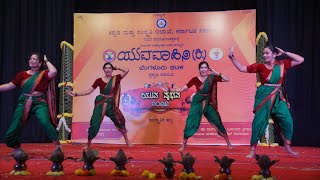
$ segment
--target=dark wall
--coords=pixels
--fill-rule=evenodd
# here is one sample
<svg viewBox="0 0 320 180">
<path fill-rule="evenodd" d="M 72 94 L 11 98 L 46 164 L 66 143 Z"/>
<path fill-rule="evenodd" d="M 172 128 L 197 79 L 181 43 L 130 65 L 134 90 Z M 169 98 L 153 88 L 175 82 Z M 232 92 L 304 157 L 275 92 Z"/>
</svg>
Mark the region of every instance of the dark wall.
<svg viewBox="0 0 320 180">
<path fill-rule="evenodd" d="M 47 55 L 48 59 L 56 66 L 59 71 L 60 67 L 60 61 L 61 57 L 60 42 L 64 40 L 71 42 L 73 41 L 73 22 L 74 2 L 67 0 L 32 0 L 28 1 L 22 0 L 5 0 L 0 2 L 0 76 L 0 84 L 10 82 L 14 78 L 16 73 L 28 69 L 28 60 L 32 52 L 40 52 Z M 8 92 L 0 92 L 0 142 L 4 142 L 4 135 L 9 126 L 14 110 L 17 104 L 19 89 Z M 36 119 L 31 118 L 24 129 L 23 134 L 23 141 L 32 142 L 47 142 L 48 138 L 40 125 Z M 55 77 L 56 83 L 59 81 L 59 77 Z"/>
<path fill-rule="evenodd" d="M 256 1 L 252 0 L 200 0 L 196 1 L 192 0 L 121 0 L 117 1 L 115 0 L 111 1 L 101 0 L 77 0 L 75 4 L 75 12 L 92 13 L 111 13 L 134 12 L 155 12 L 153 13 L 162 12 L 191 12 L 214 11 L 230 10 L 251 9 L 256 9 Z"/>
<path fill-rule="evenodd" d="M 275 0 L 261 1 L 257 0 L 257 32 L 264 31 L 271 37 L 271 41 L 277 46 L 287 51 L 296 53 L 303 56 L 305 59 L 304 63 L 290 70 L 287 74 L 287 90 L 291 106 L 290 112 L 291 111 L 294 121 L 293 145 L 320 146 L 320 134 L 318 128 L 320 124 L 318 115 L 317 114 L 320 109 L 318 103 L 320 100 L 320 96 L 318 92 L 320 91 L 320 65 L 319 61 L 320 57 L 320 46 L 318 42 L 320 39 L 320 5 L 319 1 L 313 0 L 315 1 L 286 0 L 280 1 Z"/>
<path fill-rule="evenodd" d="M 317 131 L 320 124 L 317 114 L 318 108 L 316 102 L 320 102 L 319 90 L 319 61 L 320 57 L 319 38 L 320 6 L 317 0 L 304 1 L 296 0 L 270 0 L 266 1 L 258 0 L 192 0 L 86 0 L 30 0 L 26 1 L 12 0 L 2 0 L 0 4 L 0 70 L 1 75 L 0 80 L 1 84 L 11 81 L 17 72 L 27 68 L 27 61 L 31 52 L 36 51 L 46 53 L 59 70 L 61 52 L 59 48 L 60 41 L 65 40 L 73 44 L 73 13 L 105 13 L 138 12 L 191 12 L 257 9 L 257 33 L 265 30 L 273 43 L 287 51 L 298 53 L 305 57 L 305 62 L 301 65 L 292 69 L 288 72 L 287 83 L 289 99 L 292 106 L 291 110 L 294 120 L 293 145 L 320 146 L 320 135 Z M 4 135 L 17 102 L 18 90 L 0 93 L 0 142 L 4 142 Z M 42 129 L 35 119 L 31 119 L 24 131 L 23 140 L 27 142 L 48 142 L 46 136 Z M 58 76 L 56 82 L 60 81 Z"/>
</svg>

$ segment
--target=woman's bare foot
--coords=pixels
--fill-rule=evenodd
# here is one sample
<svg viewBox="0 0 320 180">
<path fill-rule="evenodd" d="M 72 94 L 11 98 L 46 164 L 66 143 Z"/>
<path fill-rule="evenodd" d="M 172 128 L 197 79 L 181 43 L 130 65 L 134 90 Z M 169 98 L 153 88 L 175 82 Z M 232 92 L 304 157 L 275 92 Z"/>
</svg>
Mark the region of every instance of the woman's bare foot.
<svg viewBox="0 0 320 180">
<path fill-rule="evenodd" d="M 181 152 L 185 150 L 188 139 L 184 139 L 183 142 L 182 147 L 177 150 Z"/>
<path fill-rule="evenodd" d="M 133 147 L 133 144 L 131 144 L 128 138 L 127 134 L 127 130 L 125 129 L 126 130 L 120 129 L 119 130 L 122 134 L 124 138 L 126 143 L 128 146 L 129 147 Z"/>
<path fill-rule="evenodd" d="M 255 150 L 250 150 L 250 153 L 245 157 L 248 158 L 255 158 Z"/>
<path fill-rule="evenodd" d="M 82 149 L 85 150 L 89 149 L 91 145 L 92 139 L 88 139 L 87 143 L 86 144 Z"/>
<path fill-rule="evenodd" d="M 229 149 L 233 149 L 233 148 L 228 138 L 227 134 L 224 134 L 220 136 L 224 136 L 223 137 L 225 140 L 227 144 L 228 148 Z M 218 132 L 219 134 L 219 131 Z"/>
<path fill-rule="evenodd" d="M 295 156 L 299 156 L 299 153 L 295 151 L 292 150 L 290 145 L 288 144 L 284 144 L 284 148 L 286 152 L 288 152 L 290 155 Z"/>
<path fill-rule="evenodd" d="M 184 143 L 181 148 L 178 149 L 179 152 L 180 150 L 180 152 L 185 150 L 186 146 Z"/>
<path fill-rule="evenodd" d="M 90 147 L 88 145 L 84 145 L 86 146 L 82 147 L 83 150 L 86 150 Z"/>
<path fill-rule="evenodd" d="M 129 147 L 133 147 L 133 145 L 129 140 L 127 137 L 126 133 L 124 136 L 125 137 L 125 141 L 128 146 Z"/>
</svg>

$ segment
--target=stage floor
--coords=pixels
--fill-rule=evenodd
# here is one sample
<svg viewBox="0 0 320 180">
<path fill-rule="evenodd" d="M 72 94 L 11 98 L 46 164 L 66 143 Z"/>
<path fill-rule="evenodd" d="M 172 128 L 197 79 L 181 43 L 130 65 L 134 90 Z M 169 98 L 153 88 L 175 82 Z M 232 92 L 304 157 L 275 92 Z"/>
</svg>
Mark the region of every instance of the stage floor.
<svg viewBox="0 0 320 180">
<path fill-rule="evenodd" d="M 99 160 L 95 162 L 94 166 L 97 174 L 88 178 L 93 179 L 147 179 L 140 176 L 145 169 L 155 173 L 161 172 L 163 177 L 159 179 L 165 179 L 162 171 L 164 166 L 156 160 L 162 159 L 167 156 L 168 151 L 172 153 L 174 159 L 180 161 L 181 159 L 178 149 L 181 145 L 134 145 L 132 148 L 125 145 L 93 144 L 91 149 L 99 151 L 99 157 L 106 159 L 106 161 Z M 249 146 L 234 146 L 234 149 L 230 150 L 225 146 L 196 146 L 192 145 L 187 147 L 183 154 L 190 152 L 192 156 L 196 157 L 194 168 L 196 174 L 200 176 L 205 180 L 212 180 L 219 171 L 219 164 L 214 162 L 214 155 L 220 158 L 225 155 L 236 160 L 231 167 L 233 180 L 250 180 L 253 175 L 258 174 L 260 169 L 255 159 L 248 159 L 244 157 L 248 152 Z M 7 148 L 5 144 L 0 144 L 0 169 L 1 179 L 71 179 L 78 178 L 82 179 L 87 177 L 75 176 L 74 171 L 82 168 L 84 162 L 77 162 L 70 160 L 65 160 L 63 164 L 65 176 L 57 177 L 46 176 L 46 172 L 49 171 L 52 164 L 46 157 L 50 157 L 55 145 L 44 143 L 38 144 L 34 143 L 30 144 L 22 144 L 23 149 L 28 153 L 29 157 L 34 157 L 27 161 L 28 171 L 32 174 L 28 176 L 13 176 L 9 174 L 13 169 L 15 162 L 13 158 L 9 155 L 12 149 Z M 281 180 L 310 180 L 319 179 L 320 175 L 320 147 L 293 147 L 293 150 L 300 152 L 300 157 L 294 157 L 290 156 L 283 151 L 283 147 L 258 147 L 257 154 L 267 154 L 272 160 L 279 159 L 280 161 L 270 168 L 272 175 Z M 127 170 L 131 175 L 128 177 L 113 177 L 109 174 L 115 167 L 114 163 L 108 157 L 114 157 L 120 148 L 123 149 L 127 157 L 131 157 L 134 159 L 126 165 Z M 83 144 L 70 144 L 63 144 L 63 150 L 65 157 L 72 156 L 70 157 L 82 158 L 82 148 Z M 177 179 L 183 168 L 181 164 L 175 165 L 175 179 Z"/>
</svg>

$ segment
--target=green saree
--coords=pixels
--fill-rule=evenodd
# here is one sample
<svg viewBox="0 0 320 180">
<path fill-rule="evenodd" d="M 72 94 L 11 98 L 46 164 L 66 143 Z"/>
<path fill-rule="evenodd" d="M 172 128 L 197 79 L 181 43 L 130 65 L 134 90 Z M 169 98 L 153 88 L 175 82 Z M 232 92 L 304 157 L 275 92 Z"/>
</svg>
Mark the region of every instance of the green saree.
<svg viewBox="0 0 320 180">
<path fill-rule="evenodd" d="M 39 121 L 42 126 L 45 130 L 50 140 L 54 141 L 58 140 L 57 134 L 53 126 L 50 121 L 51 119 L 48 107 L 47 100 L 46 102 L 47 95 L 43 94 L 38 96 L 33 96 L 32 93 L 36 87 L 39 83 L 44 74 L 44 70 L 36 73 L 29 78 L 22 82 L 22 86 L 20 94 L 18 101 L 18 104 L 16 108 L 8 130 L 7 129 L 6 136 L 6 143 L 8 147 L 13 147 L 20 145 L 21 131 L 27 122 L 28 117 L 30 113 L 34 114 Z"/>
<path fill-rule="evenodd" d="M 125 123 L 125 119 L 122 113 L 119 108 L 120 88 L 120 85 L 115 86 L 117 76 L 113 76 L 109 81 L 103 91 L 103 94 L 99 94 L 95 99 L 95 105 L 92 116 L 90 122 L 90 127 L 88 133 L 88 139 L 90 140 L 94 138 L 98 134 L 100 127 L 101 124 L 104 118 L 104 116 L 108 116 L 113 122 L 116 127 L 121 131 L 126 131 Z M 115 87 L 119 87 L 119 88 L 115 88 Z"/>
<path fill-rule="evenodd" d="M 217 110 L 216 101 L 216 82 L 213 82 L 214 78 L 213 74 L 207 77 L 207 78 L 200 87 L 200 90 L 193 96 L 189 113 L 187 118 L 185 127 L 184 132 L 184 139 L 187 139 L 192 136 L 198 131 L 200 124 L 202 116 L 203 115 L 206 117 L 210 124 L 212 124 L 218 132 L 219 135 L 223 135 L 227 133 L 221 121 L 220 115 L 219 114 Z"/>
<path fill-rule="evenodd" d="M 290 144 L 292 136 L 293 128 L 293 120 L 288 107 L 287 102 L 283 94 L 283 90 L 281 85 L 283 80 L 283 72 L 284 64 L 276 64 L 273 69 L 269 75 L 267 83 L 262 85 L 257 88 L 255 99 L 254 110 L 255 115 L 252 124 L 252 132 L 250 145 L 253 145 L 257 143 L 265 133 L 266 128 L 268 124 L 270 118 L 272 118 L 276 124 L 281 128 L 281 134 L 285 140 L 285 143 Z"/>
</svg>

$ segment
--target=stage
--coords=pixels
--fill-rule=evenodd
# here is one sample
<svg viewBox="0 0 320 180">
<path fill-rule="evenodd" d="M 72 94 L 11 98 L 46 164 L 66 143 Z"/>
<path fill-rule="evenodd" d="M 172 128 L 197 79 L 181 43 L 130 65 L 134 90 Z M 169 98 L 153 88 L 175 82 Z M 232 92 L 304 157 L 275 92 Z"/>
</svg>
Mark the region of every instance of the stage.
<svg viewBox="0 0 320 180">
<path fill-rule="evenodd" d="M 96 176 L 85 177 L 75 176 L 75 169 L 81 169 L 84 164 L 82 161 L 64 160 L 63 165 L 65 175 L 58 177 L 46 176 L 47 171 L 49 171 L 52 164 L 46 157 L 50 157 L 51 153 L 54 149 L 54 145 L 50 143 L 43 143 L 39 144 L 33 143 L 31 144 L 23 144 L 22 148 L 28 153 L 29 157 L 34 157 L 26 162 L 28 168 L 27 170 L 32 174 L 28 176 L 14 176 L 9 174 L 13 169 L 15 163 L 14 159 L 9 155 L 12 149 L 7 148 L 5 144 L 0 144 L 0 169 L 1 179 L 72 179 L 77 178 L 84 179 L 88 178 L 93 179 L 147 179 L 140 176 L 144 170 L 148 170 L 153 173 L 162 173 L 162 179 L 166 179 L 162 171 L 164 167 L 158 160 L 166 157 L 168 152 L 172 153 L 174 160 L 181 161 L 181 157 L 178 151 L 179 145 L 135 145 L 131 148 L 124 145 L 96 144 L 91 145 L 93 150 L 98 150 L 100 157 L 105 159 L 105 161 L 101 160 L 96 161 L 94 165 L 96 172 Z M 236 160 L 231 167 L 233 180 L 250 180 L 252 176 L 258 174 L 260 169 L 255 159 L 248 159 L 244 157 L 248 152 L 249 146 L 235 146 L 231 151 L 225 146 L 196 146 L 192 145 L 187 147 L 183 154 L 190 152 L 192 156 L 197 157 L 194 166 L 196 175 L 201 176 L 203 180 L 214 179 L 214 176 L 218 174 L 220 165 L 214 161 L 214 155 L 220 158 L 225 155 Z M 293 157 L 284 152 L 283 147 L 258 147 L 257 154 L 267 154 L 272 160 L 277 159 L 281 160 L 270 168 L 272 175 L 281 180 L 318 179 L 320 175 L 320 147 L 293 147 L 293 150 L 300 152 L 300 157 Z M 113 177 L 109 174 L 115 167 L 114 163 L 108 157 L 114 157 L 120 148 L 123 149 L 127 157 L 131 157 L 134 159 L 126 165 L 126 169 L 130 173 L 129 177 Z M 82 148 L 83 144 L 69 143 L 71 144 L 63 144 L 63 151 L 66 157 L 82 158 Z M 181 164 L 177 163 L 175 167 L 175 174 L 174 178 L 177 179 L 183 168 Z"/>
</svg>

